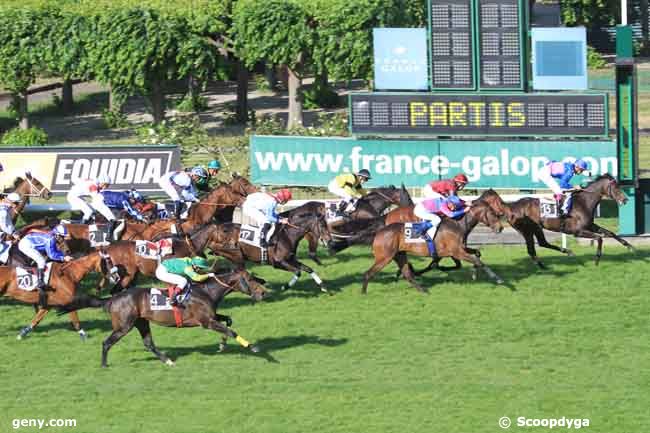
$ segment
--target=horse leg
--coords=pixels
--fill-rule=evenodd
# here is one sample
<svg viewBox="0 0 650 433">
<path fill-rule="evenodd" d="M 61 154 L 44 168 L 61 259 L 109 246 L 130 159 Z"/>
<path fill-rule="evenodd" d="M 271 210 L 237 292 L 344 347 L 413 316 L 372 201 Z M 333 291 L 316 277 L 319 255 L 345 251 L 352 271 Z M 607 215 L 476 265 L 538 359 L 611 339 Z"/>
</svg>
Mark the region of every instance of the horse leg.
<svg viewBox="0 0 650 433">
<path fill-rule="evenodd" d="M 139 318 L 135 321 L 134 325 L 138 330 L 142 338 L 145 348 L 149 351 L 156 355 L 159 360 L 165 364 L 170 366 L 174 366 L 175 364 L 166 354 L 158 350 L 154 343 L 150 327 L 149 321 L 143 318 Z"/>
<path fill-rule="evenodd" d="M 488 275 L 488 276 L 494 280 L 496 284 L 503 284 L 504 280 L 502 279 L 493 271 L 478 258 L 474 255 L 468 254 L 464 251 L 456 257 L 460 259 L 467 261 L 473 264 L 477 268 L 483 269 Z"/>
<path fill-rule="evenodd" d="M 223 322 L 225 323 L 228 328 L 232 325 L 232 321 L 231 317 L 226 315 L 222 315 L 217 313 L 215 317 L 218 321 Z M 226 345 L 228 337 L 226 334 L 224 334 L 221 341 L 219 345 L 219 352 L 224 352 L 226 348 Z"/>
<path fill-rule="evenodd" d="M 569 249 L 559 247 L 548 242 L 545 236 L 542 228 L 538 226 L 535 231 L 534 235 L 537 239 L 538 245 L 541 247 L 561 252 L 569 256 L 574 256 L 574 253 Z"/>
<path fill-rule="evenodd" d="M 250 350 L 254 353 L 261 351 L 258 347 L 251 343 L 247 340 L 239 335 L 233 330 L 219 321 L 217 317 L 210 318 L 210 319 L 207 323 L 203 324 L 204 327 L 219 332 L 223 334 L 227 337 L 234 338 L 241 346 Z M 220 349 L 222 349 L 221 344 L 223 344 L 223 340 L 220 345 Z"/>
<path fill-rule="evenodd" d="M 113 331 L 111 335 L 104 340 L 102 344 L 102 355 L 101 366 L 106 369 L 107 366 L 107 356 L 108 352 L 113 345 L 117 343 L 120 339 L 130 332 L 133 327 L 135 322 L 135 318 L 129 318 L 127 322 L 123 323 L 118 329 Z"/>
<path fill-rule="evenodd" d="M 534 233 L 530 230 L 526 230 L 524 227 L 520 232 L 523 236 L 525 240 L 528 254 L 531 259 L 540 269 L 544 270 L 548 269 L 542 262 L 539 258 L 536 253 L 535 244 Z"/>
<path fill-rule="evenodd" d="M 309 258 L 313 260 L 316 264 L 321 265 L 322 265 L 322 263 L 318 257 L 317 252 L 318 244 L 318 240 L 314 238 L 311 234 L 312 233 L 305 234 L 305 238 L 308 242 L 308 254 Z"/>
<path fill-rule="evenodd" d="M 595 239 L 597 242 L 597 248 L 595 260 L 595 265 L 598 265 L 602 256 L 603 237 L 601 234 L 595 233 L 589 230 L 579 230 L 574 236 L 581 237 L 591 239 Z"/>
<path fill-rule="evenodd" d="M 43 318 L 48 312 L 50 310 L 39 308 L 29 325 L 21 329 L 17 337 L 17 340 L 21 340 L 27 337 L 40 322 Z"/>
<path fill-rule="evenodd" d="M 393 257 L 387 255 L 378 259 L 376 257 L 375 262 L 370 269 L 367 270 L 364 275 L 364 281 L 362 287 L 361 293 L 365 295 L 367 293 L 367 289 L 368 283 L 371 277 L 372 277 L 389 263 L 393 260 Z"/>
<path fill-rule="evenodd" d="M 614 233 L 594 223 L 592 223 L 589 229 L 594 232 L 604 235 L 604 236 L 613 238 L 623 245 L 631 251 L 636 252 L 637 250 L 628 242 Z"/>
<path fill-rule="evenodd" d="M 300 270 L 296 270 L 290 281 L 285 285 L 281 286 L 281 291 L 283 291 L 287 290 L 293 286 L 297 282 L 301 275 L 301 271 Z"/>
<path fill-rule="evenodd" d="M 85 342 L 87 338 L 87 333 L 81 327 L 80 322 L 77 311 L 72 311 L 74 312 L 69 313 L 70 320 L 73 327 L 78 333 L 82 342 Z"/>
<path fill-rule="evenodd" d="M 279 262 L 279 263 L 283 268 L 288 270 L 294 272 L 294 275 L 289 283 L 288 282 L 290 288 L 293 284 L 295 284 L 301 273 L 303 271 L 309 274 L 311 278 L 315 281 L 320 290 L 325 293 L 331 294 L 325 287 L 321 279 L 312 268 L 298 261 L 293 257 L 287 261 L 286 259 Z"/>
<path fill-rule="evenodd" d="M 423 293 L 428 293 L 428 289 L 425 288 L 416 282 L 413 272 L 405 252 L 401 251 L 393 258 L 398 263 L 398 267 L 401 271 L 405 279 L 414 287 L 419 291 Z"/>
</svg>

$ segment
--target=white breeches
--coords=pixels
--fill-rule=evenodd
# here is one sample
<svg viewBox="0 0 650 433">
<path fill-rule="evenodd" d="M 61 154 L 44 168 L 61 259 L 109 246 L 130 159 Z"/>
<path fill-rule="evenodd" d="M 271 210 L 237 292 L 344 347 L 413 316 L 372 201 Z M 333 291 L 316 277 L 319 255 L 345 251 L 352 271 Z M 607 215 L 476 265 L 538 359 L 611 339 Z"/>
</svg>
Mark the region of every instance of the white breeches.
<svg viewBox="0 0 650 433">
<path fill-rule="evenodd" d="M 437 198 L 443 198 L 445 197 L 441 194 L 435 191 L 431 188 L 431 185 L 427 184 L 422 190 L 423 199 L 424 198 L 428 199 Z"/>
<path fill-rule="evenodd" d="M 254 220 L 260 227 L 266 223 L 273 223 L 273 221 L 269 219 L 265 213 L 254 207 L 244 202 L 242 209 L 243 214 Z"/>
<path fill-rule="evenodd" d="M 539 176 L 540 180 L 555 194 L 562 194 L 563 192 L 562 188 L 559 185 L 555 179 L 551 176 L 550 167 L 546 166 L 540 171 Z"/>
<path fill-rule="evenodd" d="M 340 187 L 336 182 L 336 180 L 332 180 L 328 185 L 328 190 L 333 194 L 339 197 L 344 199 L 349 202 L 354 198 L 350 193 L 343 188 Z"/>
<path fill-rule="evenodd" d="M 109 221 L 115 220 L 115 216 L 112 212 L 106 205 L 101 198 L 101 196 L 97 196 L 100 198 L 93 199 L 89 205 L 83 198 L 68 192 L 67 200 L 70 205 L 72 210 L 80 210 L 83 214 L 83 219 L 89 219 L 93 214 L 95 210 L 102 215 Z"/>
<path fill-rule="evenodd" d="M 161 187 L 166 194 L 174 201 L 182 201 L 182 200 L 179 193 L 171 182 L 172 181 L 168 178 L 161 178 L 159 182 L 160 187 Z"/>
<path fill-rule="evenodd" d="M 185 288 L 188 283 L 187 279 L 183 276 L 171 273 L 160 263 L 156 269 L 155 274 L 156 278 L 163 282 L 175 285 L 181 289 Z"/>
<path fill-rule="evenodd" d="M 426 210 L 422 204 L 417 204 L 414 208 L 414 214 L 419 218 L 430 221 L 432 223 L 432 227 L 427 230 L 427 233 L 431 239 L 434 239 L 437 228 L 441 221 L 441 219 L 438 215 L 431 213 Z"/>
<path fill-rule="evenodd" d="M 44 270 L 46 265 L 46 260 L 44 256 L 32 246 L 32 244 L 26 239 L 24 238 L 19 241 L 18 246 L 19 250 L 24 254 L 33 260 L 37 265 L 38 269 Z"/>
</svg>

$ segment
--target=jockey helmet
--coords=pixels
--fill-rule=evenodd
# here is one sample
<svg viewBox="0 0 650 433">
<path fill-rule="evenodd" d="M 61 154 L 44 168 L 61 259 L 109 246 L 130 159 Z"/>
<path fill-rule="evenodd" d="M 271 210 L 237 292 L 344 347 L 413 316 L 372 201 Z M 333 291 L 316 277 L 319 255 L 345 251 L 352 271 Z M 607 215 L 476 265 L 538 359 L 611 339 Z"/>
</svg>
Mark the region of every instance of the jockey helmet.
<svg viewBox="0 0 650 433">
<path fill-rule="evenodd" d="M 198 166 L 191 168 L 190 174 L 196 176 L 200 178 L 207 178 L 208 176 L 207 172 L 206 171 L 203 167 Z"/>
<path fill-rule="evenodd" d="M 207 259 L 200 257 L 196 256 L 191 259 L 191 261 L 192 265 L 198 267 L 198 268 L 209 269 L 210 265 Z"/>
<path fill-rule="evenodd" d="M 579 159 L 574 162 L 574 166 L 582 170 L 588 170 L 589 166 L 587 162 L 585 160 Z"/>
<path fill-rule="evenodd" d="M 355 174 L 360 177 L 362 177 L 368 180 L 372 179 L 371 178 L 371 175 L 368 169 L 362 169 L 355 173 Z"/>
<path fill-rule="evenodd" d="M 285 188 L 278 191 L 275 196 L 278 201 L 283 202 L 287 202 L 292 199 L 292 192 L 288 189 Z"/>
<path fill-rule="evenodd" d="M 54 235 L 58 236 L 62 236 L 64 237 L 68 236 L 68 231 L 66 227 L 61 224 L 59 224 L 53 228 L 51 233 Z"/>
<path fill-rule="evenodd" d="M 111 177 L 106 174 L 102 174 L 98 176 L 97 181 L 100 184 L 112 184 L 112 180 Z"/>
<path fill-rule="evenodd" d="M 6 200 L 13 203 L 19 203 L 23 200 L 22 199 L 18 193 L 12 192 L 14 193 L 10 193 L 6 196 Z"/>
<path fill-rule="evenodd" d="M 450 195 L 447 199 L 448 203 L 450 203 L 456 207 L 456 208 L 462 206 L 462 202 L 460 198 L 454 195 Z"/>
<path fill-rule="evenodd" d="M 219 170 L 221 167 L 221 165 L 219 161 L 217 160 L 213 160 L 208 163 L 208 169 L 214 169 Z"/>
<path fill-rule="evenodd" d="M 468 183 L 468 179 L 466 175 L 462 173 L 461 173 L 454 176 L 453 181 L 457 183 L 466 184 Z"/>
<path fill-rule="evenodd" d="M 137 191 L 133 189 L 132 189 L 127 192 L 130 199 L 132 199 L 136 202 L 144 202 L 144 196 Z"/>
</svg>

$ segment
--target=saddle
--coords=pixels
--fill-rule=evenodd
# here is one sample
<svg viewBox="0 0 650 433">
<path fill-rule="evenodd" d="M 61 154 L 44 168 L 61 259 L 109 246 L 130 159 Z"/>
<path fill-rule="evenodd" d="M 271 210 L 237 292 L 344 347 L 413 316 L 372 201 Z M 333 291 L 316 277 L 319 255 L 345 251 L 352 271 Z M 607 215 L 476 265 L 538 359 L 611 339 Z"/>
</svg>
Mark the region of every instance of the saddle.
<svg viewBox="0 0 650 433">
<path fill-rule="evenodd" d="M 268 260 L 268 252 L 267 248 L 262 247 L 260 243 L 261 237 L 261 227 L 253 225 L 245 224 L 240 225 L 239 242 L 256 247 L 260 250 L 260 259 L 262 263 L 266 263 Z M 269 239 L 269 243 L 275 234 L 274 230 Z"/>
<path fill-rule="evenodd" d="M 429 221 L 422 221 L 418 222 L 404 223 L 404 238 L 407 243 L 413 243 L 426 242 L 430 257 L 436 257 L 435 243 L 434 240 L 437 234 L 437 230 L 432 239 L 426 235 L 428 230 L 434 225 Z"/>
</svg>

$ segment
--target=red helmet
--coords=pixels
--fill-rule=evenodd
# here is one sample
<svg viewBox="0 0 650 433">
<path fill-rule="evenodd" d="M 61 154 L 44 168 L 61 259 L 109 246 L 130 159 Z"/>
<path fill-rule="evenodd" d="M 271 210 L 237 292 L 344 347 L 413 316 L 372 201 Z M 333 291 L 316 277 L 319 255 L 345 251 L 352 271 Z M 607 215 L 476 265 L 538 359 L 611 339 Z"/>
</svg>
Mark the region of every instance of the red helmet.
<svg viewBox="0 0 650 433">
<path fill-rule="evenodd" d="M 292 199 L 292 192 L 288 189 L 285 188 L 280 190 L 275 195 L 277 200 L 281 202 L 286 202 Z"/>
<path fill-rule="evenodd" d="M 459 183 L 466 184 L 468 183 L 468 179 L 466 175 L 461 173 L 454 176 L 453 181 Z"/>
</svg>

